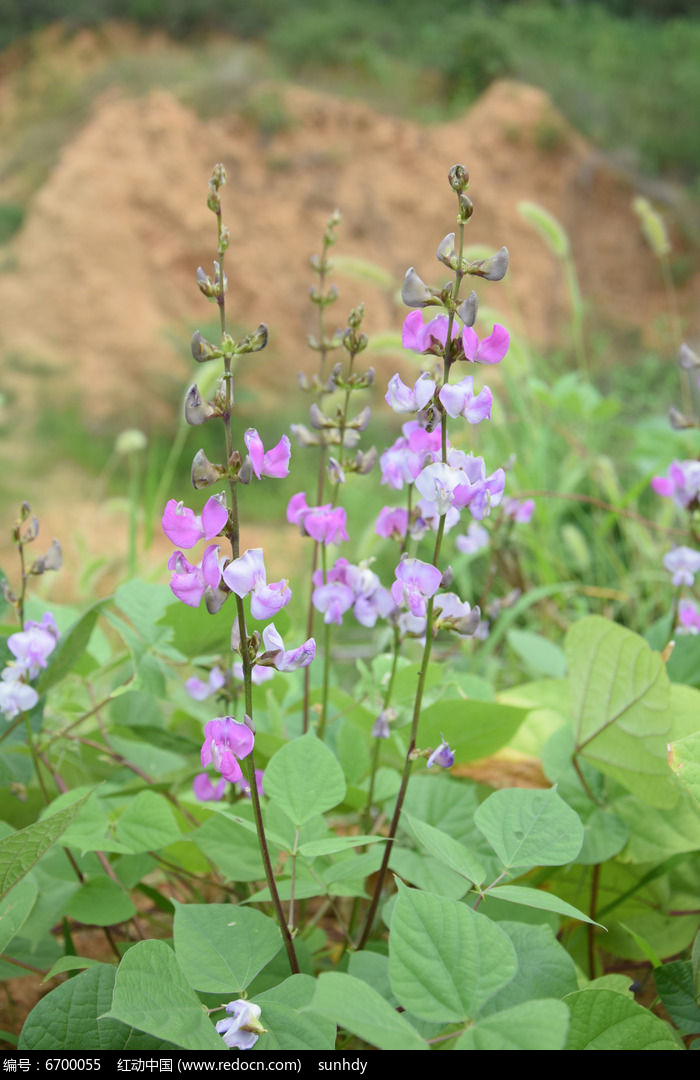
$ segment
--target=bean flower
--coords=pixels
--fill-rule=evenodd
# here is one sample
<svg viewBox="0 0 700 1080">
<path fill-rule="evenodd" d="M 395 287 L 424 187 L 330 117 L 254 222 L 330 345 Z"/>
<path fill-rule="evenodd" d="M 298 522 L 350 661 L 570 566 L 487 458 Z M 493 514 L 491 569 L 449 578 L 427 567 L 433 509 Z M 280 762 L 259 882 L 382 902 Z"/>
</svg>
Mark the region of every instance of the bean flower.
<svg viewBox="0 0 700 1080">
<path fill-rule="evenodd" d="M 244 433 L 244 439 L 253 471 L 258 479 L 264 476 L 275 478 L 282 478 L 289 475 L 289 463 L 291 455 L 290 441 L 287 436 L 283 435 L 279 443 L 269 451 L 265 452 L 263 443 L 256 429 L 250 428 Z"/>
<path fill-rule="evenodd" d="M 266 573 L 262 548 L 248 549 L 244 555 L 228 563 L 223 572 L 223 579 L 233 593 L 242 598 L 251 594 L 251 615 L 257 619 L 267 619 L 278 613 L 291 599 L 291 591 L 285 579 L 268 585 L 266 581 Z"/>
<path fill-rule="evenodd" d="M 228 1048 L 251 1049 L 265 1030 L 259 1023 L 261 1007 L 243 999 L 239 999 L 226 1005 L 226 1010 L 228 1017 L 216 1023 L 216 1032 L 222 1036 L 224 1042 Z"/>
<path fill-rule="evenodd" d="M 292 524 L 298 525 L 302 534 L 311 536 L 315 540 L 326 545 L 349 540 L 346 529 L 346 511 L 341 507 L 333 508 L 330 503 L 317 507 L 308 507 L 304 493 L 297 493 L 289 502 L 287 512 L 287 520 Z"/>
<path fill-rule="evenodd" d="M 426 616 L 427 610 L 427 600 L 437 592 L 442 580 L 442 575 L 439 569 L 416 558 L 403 558 L 395 570 L 396 579 L 391 588 L 391 594 L 397 606 L 406 605 L 412 615 L 421 618 Z"/>
<path fill-rule="evenodd" d="M 188 606 L 198 607 L 207 589 L 215 589 L 221 581 L 221 571 L 218 557 L 219 547 L 211 544 L 205 551 L 202 560 L 196 565 L 190 564 L 181 551 L 175 551 L 171 556 L 167 565 L 172 574 L 170 583 L 170 587 L 174 595 Z"/>
<path fill-rule="evenodd" d="M 225 505 L 216 497 L 210 497 L 206 503 L 200 515 L 173 499 L 169 500 L 162 517 L 162 527 L 165 534 L 175 545 L 186 550 L 192 548 L 202 539 L 212 539 L 221 533 L 228 520 L 228 512 Z"/>
<path fill-rule="evenodd" d="M 272 666 L 281 672 L 291 671 L 309 665 L 315 657 L 316 646 L 314 638 L 310 638 L 299 647 L 290 651 L 285 650 L 281 636 L 272 622 L 262 632 L 263 643 L 266 651 L 258 660 L 258 664 Z"/>
<path fill-rule="evenodd" d="M 205 739 L 201 751 L 201 764 L 205 768 L 212 763 L 226 781 L 233 783 L 242 780 L 243 776 L 238 761 L 250 754 L 254 746 L 254 734 L 245 723 L 240 723 L 230 716 L 214 718 L 205 725 Z"/>
</svg>

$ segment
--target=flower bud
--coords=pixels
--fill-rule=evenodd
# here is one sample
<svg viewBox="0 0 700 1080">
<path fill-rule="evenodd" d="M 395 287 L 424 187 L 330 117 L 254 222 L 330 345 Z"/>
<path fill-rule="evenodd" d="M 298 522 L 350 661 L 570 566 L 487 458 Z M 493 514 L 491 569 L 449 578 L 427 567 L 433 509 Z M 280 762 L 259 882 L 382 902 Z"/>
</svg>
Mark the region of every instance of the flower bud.
<svg viewBox="0 0 700 1080">
<path fill-rule="evenodd" d="M 472 291 L 462 302 L 457 309 L 457 314 L 465 326 L 472 327 L 475 323 L 478 311 L 478 298 L 476 292 Z"/>
<path fill-rule="evenodd" d="M 453 232 L 445 236 L 437 248 L 437 256 L 438 260 L 451 269 L 456 269 L 457 263 L 455 249 L 455 233 Z"/>
<path fill-rule="evenodd" d="M 236 354 L 242 354 L 260 351 L 266 347 L 268 339 L 268 326 L 262 322 L 255 331 L 237 343 L 234 350 Z"/>
<path fill-rule="evenodd" d="M 185 404 L 184 409 L 186 422 L 191 425 L 194 426 L 204 423 L 209 419 L 221 415 L 220 411 L 208 402 L 204 402 L 195 383 L 188 390 L 185 399 Z"/>
<path fill-rule="evenodd" d="M 680 346 L 678 361 L 681 368 L 687 371 L 693 371 L 700 368 L 700 358 L 685 342 Z"/>
<path fill-rule="evenodd" d="M 22 535 L 22 542 L 27 543 L 32 542 L 37 536 L 39 532 L 39 523 L 38 518 L 35 516 L 31 518 Z"/>
<path fill-rule="evenodd" d="M 231 235 L 228 226 L 222 224 L 221 232 L 219 238 L 219 252 L 221 256 L 227 249 L 230 244 Z"/>
<path fill-rule="evenodd" d="M 366 475 L 372 470 L 376 463 L 378 458 L 378 452 L 376 447 L 372 446 L 368 451 L 364 452 L 358 450 L 355 460 L 354 467 L 354 471 L 361 475 Z"/>
<path fill-rule="evenodd" d="M 227 599 L 228 595 L 230 594 L 230 590 L 221 586 L 214 588 L 208 585 L 204 593 L 205 604 L 209 614 L 214 614 L 219 611 Z"/>
<path fill-rule="evenodd" d="M 509 263 L 509 256 L 508 249 L 504 246 L 497 252 L 488 258 L 474 261 L 467 265 L 466 272 L 473 275 L 478 276 L 490 281 L 497 281 L 502 280 L 507 271 Z"/>
<path fill-rule="evenodd" d="M 312 384 L 308 376 L 303 372 L 299 372 L 297 377 L 299 389 L 304 392 L 309 392 L 312 388 Z"/>
<path fill-rule="evenodd" d="M 221 352 L 202 336 L 198 329 L 193 335 L 191 339 L 191 352 L 193 357 L 196 362 L 201 363 L 222 356 Z"/>
<path fill-rule="evenodd" d="M 194 456 L 191 469 L 191 482 L 193 487 L 197 490 L 208 486 L 218 481 L 225 473 L 225 469 L 221 464 L 214 465 L 208 459 L 203 449 L 199 449 Z"/>
<path fill-rule="evenodd" d="M 322 411 L 318 405 L 314 401 L 309 409 L 309 418 L 311 426 L 317 430 L 331 429 L 336 427 L 335 421 L 326 416 Z"/>
<path fill-rule="evenodd" d="M 216 163 L 211 174 L 209 182 L 210 187 L 218 191 L 227 181 L 227 175 L 225 167 L 222 163 Z"/>
<path fill-rule="evenodd" d="M 345 483 L 345 473 L 343 467 L 336 459 L 329 457 L 327 467 L 329 482 L 334 485 Z"/>
<path fill-rule="evenodd" d="M 416 272 L 412 266 L 407 271 L 402 286 L 401 293 L 402 301 L 406 306 L 419 308 L 432 305 L 436 303 L 434 296 Z"/>
<path fill-rule="evenodd" d="M 320 441 L 319 437 L 314 435 L 304 425 L 296 424 L 290 425 L 290 430 L 298 445 L 303 448 L 319 445 Z"/>
<path fill-rule="evenodd" d="M 58 541 L 54 539 L 47 553 L 36 560 L 30 569 L 30 573 L 36 575 L 40 575 L 47 571 L 57 571 L 62 566 L 62 551 Z"/>
<path fill-rule="evenodd" d="M 478 605 L 471 609 L 471 613 L 454 620 L 452 628 L 459 634 L 465 636 L 470 636 L 474 634 L 478 628 L 481 618 L 481 613 Z"/>
<path fill-rule="evenodd" d="M 459 212 L 458 219 L 461 224 L 465 223 L 472 217 L 474 210 L 473 204 L 470 198 L 464 194 L 460 194 L 459 199 Z"/>
<path fill-rule="evenodd" d="M 247 485 L 251 482 L 253 474 L 252 461 L 251 463 L 250 458 L 246 458 L 246 459 L 241 466 L 238 473 L 238 478 L 240 482 Z"/>
<path fill-rule="evenodd" d="M 371 407 L 368 405 L 352 420 L 348 422 L 348 427 L 358 431 L 364 431 L 369 424 L 371 417 Z"/>
<path fill-rule="evenodd" d="M 445 589 L 449 589 L 453 581 L 453 571 L 451 566 L 447 566 L 443 573 L 440 587 Z"/>
<path fill-rule="evenodd" d="M 21 504 L 19 520 L 21 524 L 23 522 L 28 518 L 31 513 L 31 507 L 29 503 L 25 501 Z"/>
<path fill-rule="evenodd" d="M 459 194 L 463 192 L 467 189 L 470 180 L 469 173 L 466 167 L 460 164 L 456 164 L 449 170 L 448 179 L 452 190 Z"/>
<path fill-rule="evenodd" d="M 6 602 L 12 605 L 16 604 L 17 599 L 13 592 L 7 579 L 2 579 L 0 582 L 0 594 Z"/>
<path fill-rule="evenodd" d="M 216 288 L 210 277 L 205 272 L 201 265 L 196 272 L 196 280 L 199 288 L 203 295 L 209 299 L 216 299 Z"/>
</svg>

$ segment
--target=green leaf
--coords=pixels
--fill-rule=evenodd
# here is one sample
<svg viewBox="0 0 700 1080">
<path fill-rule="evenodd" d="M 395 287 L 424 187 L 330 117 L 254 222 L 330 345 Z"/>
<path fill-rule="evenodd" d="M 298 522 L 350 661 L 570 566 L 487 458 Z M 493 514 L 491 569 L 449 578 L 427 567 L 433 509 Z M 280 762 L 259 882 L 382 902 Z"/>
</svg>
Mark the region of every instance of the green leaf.
<svg viewBox="0 0 700 1080">
<path fill-rule="evenodd" d="M 671 809 L 662 809 L 646 806 L 642 815 L 638 800 L 631 794 L 615 800 L 615 811 L 625 823 L 629 833 L 629 840 L 621 856 L 622 861 L 638 863 L 659 863 L 676 853 L 691 852 L 700 849 L 700 808 L 688 791 L 682 791 L 676 805 Z"/>
<path fill-rule="evenodd" d="M 504 704 L 458 699 L 443 699 L 423 710 L 421 716 L 421 742 L 426 746 L 436 747 L 444 739 L 454 751 L 457 762 L 464 763 L 486 757 L 493 754 L 509 742 L 527 715 L 525 710 Z"/>
<path fill-rule="evenodd" d="M 673 1050 L 682 1049 L 665 1023 L 649 1011 L 616 991 L 596 989 L 578 992 L 567 996 L 564 1000 L 570 1011 L 571 1019 L 566 1050 Z"/>
<path fill-rule="evenodd" d="M 114 604 L 130 621 L 133 626 L 148 644 L 152 644 L 164 636 L 163 626 L 157 625 L 173 602 L 172 592 L 167 585 L 146 582 L 137 578 L 119 586 L 114 595 Z"/>
<path fill-rule="evenodd" d="M 18 1050 L 23 1051 L 31 1050 L 51 1053 L 61 1050 L 73 1053 L 83 1051 L 87 1053 L 126 1050 L 138 1053 L 143 1050 L 172 1050 L 174 1045 L 161 1039 L 146 1038 L 132 1027 L 102 1016 L 111 1003 L 116 972 L 116 968 L 107 964 L 98 964 L 89 970 L 63 983 L 40 1000 L 28 1016 L 20 1037 Z"/>
<path fill-rule="evenodd" d="M 30 914 L 36 900 L 38 891 L 35 881 L 31 879 L 25 879 L 13 888 L 0 902 L 0 953 L 4 953 L 12 940 L 18 932 Z"/>
<path fill-rule="evenodd" d="M 530 926 L 520 922 L 503 921 L 498 924 L 508 935 L 516 950 L 518 968 L 516 976 L 486 1003 L 480 1016 L 491 1015 L 527 1002 L 547 998 L 560 999 L 578 988 L 576 969 L 573 959 L 557 940 L 551 927 L 544 924 Z"/>
<path fill-rule="evenodd" d="M 256 1051 L 335 1050 L 336 1028 L 335 1023 L 313 1012 L 309 1007 L 316 989 L 316 982 L 311 976 L 304 974 L 294 974 L 273 988 L 255 997 L 255 1003 L 260 1005 L 262 1012 L 260 1020 L 267 1030 L 266 1034 L 262 1035 L 256 1045 Z"/>
<path fill-rule="evenodd" d="M 407 883 L 454 900 L 460 900 L 470 888 L 470 884 L 466 878 L 432 857 L 400 846 L 395 844 L 392 849 L 388 867 Z"/>
<path fill-rule="evenodd" d="M 570 676 L 576 751 L 650 806 L 672 807 L 677 799 L 667 763 L 666 735 L 670 729 L 669 682 L 661 656 L 653 652 L 643 638 L 599 616 L 588 616 L 570 628 L 566 638 L 566 652 Z"/>
<path fill-rule="evenodd" d="M 315 816 L 333 808 L 341 802 L 345 794 L 346 787 L 342 769 L 332 752 L 311 732 L 284 745 L 271 759 L 265 771 L 265 791 L 270 800 L 282 809 L 297 826 Z"/>
<path fill-rule="evenodd" d="M 409 815 L 404 815 L 419 843 L 435 858 L 462 876 L 474 883 L 479 884 L 485 880 L 486 872 L 476 855 L 459 842 L 440 830 L 415 819 Z"/>
<path fill-rule="evenodd" d="M 11 835 L 0 841 L 0 898 L 4 897 L 14 885 L 24 877 L 47 851 L 63 834 L 92 793 L 92 789 L 76 802 L 65 809 L 43 819 Z"/>
<path fill-rule="evenodd" d="M 543 636 L 529 631 L 509 630 L 506 636 L 508 643 L 522 660 L 531 674 L 535 676 L 543 675 L 558 678 L 566 675 L 566 659 L 563 651 L 560 647 Z"/>
<path fill-rule="evenodd" d="M 455 1044 L 455 1050 L 520 1050 L 551 1051 L 564 1049 L 569 1025 L 569 1011 L 563 1002 L 549 998 L 521 1003 L 504 1011 L 480 1018 Z"/>
<path fill-rule="evenodd" d="M 47 666 L 41 674 L 36 684 L 37 690 L 41 695 L 67 675 L 84 653 L 87 647 L 103 603 L 100 601 L 87 610 L 60 638 L 50 658 Z"/>
<path fill-rule="evenodd" d="M 322 839 L 310 841 L 301 844 L 298 850 L 301 855 L 307 858 L 322 856 L 345 851 L 358 847 L 372 845 L 386 840 L 384 836 L 370 835 L 354 835 L 352 836 L 340 837 L 336 836 L 328 839 Z"/>
<path fill-rule="evenodd" d="M 151 791 L 142 791 L 129 804 L 118 820 L 116 828 L 117 839 L 123 844 L 125 849 L 134 854 L 149 851 L 157 851 L 181 839 L 182 835 L 178 827 L 171 807 L 164 796 Z"/>
<path fill-rule="evenodd" d="M 135 1027 L 159 1038 L 168 1040 L 185 1049 L 222 1051 L 222 1041 L 196 995 L 187 982 L 172 950 L 161 940 L 140 941 L 127 951 L 117 971 L 111 1009 L 105 1016 Z"/>
<path fill-rule="evenodd" d="M 410 889 L 398 882 L 399 894 L 392 917 L 390 937 L 390 975 L 393 992 L 403 1007 L 420 1018 L 447 1023 L 458 1022 L 474 1017 L 488 1000 L 514 976 L 517 966 L 515 950 L 509 938 L 499 926 L 463 904 L 428 893 Z"/>
<path fill-rule="evenodd" d="M 265 873 L 256 836 L 243 830 L 240 826 L 222 814 L 215 814 L 191 835 L 193 843 L 223 874 L 228 881 L 237 881 L 242 882 L 264 880 Z M 273 847 L 272 858 L 276 858 L 276 851 Z"/>
<path fill-rule="evenodd" d="M 700 802 L 700 732 L 696 732 L 670 744 L 670 753 L 669 758 L 671 767 L 681 783 L 697 802 Z"/>
<path fill-rule="evenodd" d="M 583 826 L 577 814 L 558 796 L 556 789 L 538 790 L 511 788 L 494 792 L 479 807 L 474 818 L 474 822 L 493 848 L 505 867 L 528 867 L 538 865 L 561 865 L 573 861 L 579 853 L 583 840 Z"/>
<path fill-rule="evenodd" d="M 427 1050 L 428 1046 L 411 1025 L 392 1006 L 364 981 L 341 972 L 328 972 L 320 975 L 310 1008 L 313 1012 L 325 1017 L 380 1050 Z"/>
<path fill-rule="evenodd" d="M 55 976 L 69 971 L 84 970 L 95 967 L 101 966 L 102 962 L 98 960 L 74 955 L 65 955 L 58 958 L 51 967 L 42 981 L 44 984 Z"/>
<path fill-rule="evenodd" d="M 694 984 L 692 966 L 689 961 L 673 961 L 654 969 L 654 982 L 664 1005 L 671 1019 L 684 1034 L 700 1034 L 700 1010 L 696 996 Z"/>
<path fill-rule="evenodd" d="M 488 891 L 488 895 L 494 898 L 546 911 L 553 912 L 571 918 L 601 926 L 578 909 L 554 895 L 539 889 L 513 885 L 498 886 Z"/>
<path fill-rule="evenodd" d="M 176 957 L 189 984 L 195 989 L 205 992 L 227 994 L 230 1000 L 240 996 L 258 973 L 282 948 L 281 934 L 275 922 L 258 911 L 230 904 L 180 904 L 175 901 L 174 940 Z"/>
<path fill-rule="evenodd" d="M 129 896 L 118 883 L 105 876 L 100 876 L 87 881 L 72 896 L 65 908 L 65 912 L 68 916 L 88 925 L 109 926 L 126 921 L 136 914 L 137 910 Z"/>
<path fill-rule="evenodd" d="M 582 847 L 576 859 L 579 864 L 592 865 L 605 862 L 620 852 L 628 840 L 630 831 L 628 826 L 622 817 L 589 803 L 587 810 L 583 812 L 584 838 Z"/>
</svg>

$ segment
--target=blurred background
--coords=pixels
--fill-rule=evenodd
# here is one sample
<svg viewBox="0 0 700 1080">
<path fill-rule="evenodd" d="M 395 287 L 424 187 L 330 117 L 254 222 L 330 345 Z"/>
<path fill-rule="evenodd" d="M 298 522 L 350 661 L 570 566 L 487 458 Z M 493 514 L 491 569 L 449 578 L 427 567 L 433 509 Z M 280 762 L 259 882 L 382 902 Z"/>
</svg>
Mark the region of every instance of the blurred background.
<svg viewBox="0 0 700 1080">
<path fill-rule="evenodd" d="M 204 202 L 213 163 L 225 163 L 224 218 L 231 230 L 228 312 L 234 334 L 268 323 L 270 346 L 242 362 L 235 385 L 241 428 L 257 426 L 268 444 L 306 417 L 309 400 L 297 391 L 297 371 L 316 367 L 305 339 L 317 329 L 317 309 L 308 302 L 312 256 L 335 207 L 342 212 L 332 278 L 341 293 L 327 320 L 341 329 L 352 306 L 364 299 L 371 346 L 365 357 L 377 369 L 371 437 L 381 451 L 399 432 L 382 400 L 387 378 L 398 368 L 415 376 L 420 360 L 400 353 L 400 283 L 409 264 L 433 285 L 444 280 L 434 249 L 454 225 L 454 199 L 445 177 L 457 160 L 470 168 L 475 212 L 466 237 L 477 252 L 509 246 L 512 269 L 503 285 L 479 284 L 483 333 L 502 321 L 514 335 L 511 355 L 491 380 L 499 403 L 488 431 L 476 430 L 477 446 L 493 468 L 515 453 L 509 491 L 583 492 L 672 524 L 673 509 L 648 492 L 648 479 L 675 458 L 697 455 L 694 433 L 670 431 L 668 406 L 680 403 L 677 351 L 682 340 L 698 346 L 700 195 L 700 24 L 695 0 L 489 0 L 445 0 L 429 6 L 410 0 L 297 0 L 289 5 L 260 0 L 0 0 L 0 566 L 15 574 L 10 534 L 20 502 L 26 498 L 41 521 L 44 546 L 56 535 L 64 547 L 65 569 L 37 583 L 53 599 L 77 601 L 106 593 L 133 569 L 161 581 L 170 546 L 159 537 L 159 516 L 168 497 L 202 504 L 189 488 L 189 463 L 200 445 L 217 461 L 219 432 L 181 427 L 184 388 L 197 376 L 188 345 L 194 328 L 214 334 L 218 316 L 194 285 L 197 265 L 212 266 L 216 225 Z M 670 591 L 657 559 L 668 541 L 638 524 L 595 515 L 588 504 L 544 499 L 522 547 L 525 583 L 580 579 L 589 589 L 586 606 L 638 624 L 667 610 Z M 314 486 L 315 455 L 296 451 L 292 478 L 250 488 L 247 542 L 265 546 L 272 579 L 289 572 L 290 529 L 280 527 L 289 495 Z M 348 485 L 346 505 L 378 510 L 386 499 L 375 476 Z"/>
</svg>

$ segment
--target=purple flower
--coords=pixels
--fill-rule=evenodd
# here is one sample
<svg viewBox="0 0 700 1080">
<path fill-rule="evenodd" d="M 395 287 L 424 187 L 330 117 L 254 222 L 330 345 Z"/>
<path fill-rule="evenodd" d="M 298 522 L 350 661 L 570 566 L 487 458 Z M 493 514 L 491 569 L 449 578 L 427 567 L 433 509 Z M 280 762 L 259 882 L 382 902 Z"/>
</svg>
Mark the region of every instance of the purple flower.
<svg viewBox="0 0 700 1080">
<path fill-rule="evenodd" d="M 346 511 L 340 507 L 333 509 L 331 503 L 318 507 L 308 507 L 304 493 L 297 493 L 289 502 L 287 512 L 287 520 L 291 523 L 299 526 L 303 534 L 309 535 L 318 542 L 322 542 L 326 545 L 349 540 L 346 529 Z"/>
<path fill-rule="evenodd" d="M 437 504 L 427 499 L 420 499 L 417 505 L 418 517 L 411 526 L 410 534 L 413 539 L 421 539 L 428 529 L 437 532 L 440 523 L 441 517 Z M 445 519 L 444 532 L 448 532 L 460 521 L 460 511 L 454 507 L 450 507 L 444 514 Z"/>
<path fill-rule="evenodd" d="M 228 511 L 218 497 L 210 497 L 206 503 L 199 517 L 193 511 L 174 499 L 169 500 L 162 517 L 162 528 L 169 540 L 181 548 L 190 549 L 202 539 L 212 539 L 221 533 L 228 520 Z"/>
<path fill-rule="evenodd" d="M 224 794 L 227 786 L 227 780 L 222 778 L 215 787 L 206 773 L 196 775 L 193 784 L 193 791 L 196 798 L 200 801 L 220 801 Z"/>
<path fill-rule="evenodd" d="M 513 497 L 504 499 L 502 506 L 504 515 L 517 523 L 529 523 L 532 517 L 535 506 L 534 500 L 530 499 L 523 501 Z"/>
<path fill-rule="evenodd" d="M 210 545 L 205 551 L 201 562 L 196 565 L 191 565 L 180 551 L 173 552 L 167 564 L 172 573 L 170 584 L 171 590 L 176 597 L 189 606 L 198 607 L 207 588 L 214 589 L 219 585 L 221 578 L 218 556 L 219 549 L 217 545 Z"/>
<path fill-rule="evenodd" d="M 377 519 L 375 526 L 375 532 L 380 536 L 386 538 L 393 538 L 397 540 L 403 540 L 408 526 L 408 513 L 407 509 L 384 507 L 381 511 Z"/>
<path fill-rule="evenodd" d="M 483 458 L 452 449 L 448 451 L 448 463 L 461 472 L 461 482 L 454 491 L 454 504 L 459 510 L 468 507 L 473 518 L 481 520 L 489 514 L 492 507 L 500 504 L 505 486 L 505 471 L 499 468 L 487 477 Z"/>
<path fill-rule="evenodd" d="M 429 768 L 436 764 L 444 768 L 450 768 L 454 764 L 455 754 L 444 740 L 431 754 L 427 761 L 427 767 Z"/>
<path fill-rule="evenodd" d="M 700 552 L 685 546 L 679 546 L 674 548 L 664 556 L 663 563 L 665 567 L 672 575 L 672 584 L 676 586 L 693 586 L 694 576 L 700 569 Z"/>
<path fill-rule="evenodd" d="M 438 352 L 444 349 L 447 338 L 448 317 L 444 315 L 438 316 L 425 325 L 420 311 L 416 310 L 409 313 L 404 322 L 402 332 L 402 343 L 403 347 L 422 354 L 432 351 Z M 453 320 L 451 338 L 459 337 L 460 329 L 457 320 Z"/>
<path fill-rule="evenodd" d="M 477 396 L 473 393 L 473 377 L 467 376 L 455 384 L 444 384 L 439 393 L 439 398 L 448 415 L 454 418 L 461 415 L 471 424 L 477 424 L 486 419 L 490 419 L 492 406 L 492 391 L 487 387 L 483 387 Z"/>
<path fill-rule="evenodd" d="M 436 462 L 427 466 L 419 475 L 416 480 L 416 488 L 425 499 L 434 504 L 439 516 L 446 514 L 455 501 L 454 492 L 462 484 L 464 477 L 461 471 L 443 462 Z"/>
<path fill-rule="evenodd" d="M 260 797 L 265 796 L 263 781 L 264 771 L 260 769 L 255 769 L 255 779 L 257 792 Z M 238 782 L 236 786 L 247 798 L 250 798 L 250 786 L 245 778 Z"/>
<path fill-rule="evenodd" d="M 457 549 L 464 554 L 474 554 L 480 550 L 488 547 L 490 540 L 488 531 L 482 526 L 475 521 L 471 521 L 468 527 L 466 535 L 457 536 L 455 541 Z"/>
<path fill-rule="evenodd" d="M 291 453 L 290 442 L 287 436 L 283 435 L 279 443 L 269 451 L 265 452 L 262 440 L 256 429 L 250 428 L 245 433 L 244 438 L 249 454 L 251 464 L 256 477 L 266 476 L 274 478 L 282 478 L 289 475 L 289 464 Z"/>
<path fill-rule="evenodd" d="M 390 736 L 390 722 L 396 719 L 397 715 L 396 710 L 390 709 L 383 709 L 378 716 L 372 728 L 371 735 L 374 738 L 388 739 Z"/>
<path fill-rule="evenodd" d="M 436 593 L 441 583 L 442 577 L 440 570 L 433 566 L 415 558 L 403 558 L 395 570 L 396 579 L 391 588 L 391 594 L 397 606 L 406 605 L 413 616 L 424 617 L 427 611 L 427 600 Z"/>
<path fill-rule="evenodd" d="M 663 496 L 672 498 L 681 508 L 686 509 L 700 498 L 700 460 L 686 460 L 684 461 L 674 461 L 669 468 L 667 476 L 654 477 L 651 482 L 651 486 L 656 493 Z"/>
<path fill-rule="evenodd" d="M 482 363 L 495 364 L 500 362 L 507 353 L 509 346 L 509 333 L 501 326 L 496 324 L 488 337 L 480 341 L 478 336 L 472 327 L 464 327 L 462 338 L 465 357 L 468 361 Z"/>
<path fill-rule="evenodd" d="M 470 637 L 474 635 L 480 623 L 480 609 L 477 605 L 472 609 L 468 603 L 462 601 L 455 593 L 441 593 L 434 602 L 434 629 L 443 628 L 454 631 L 462 637 Z"/>
<path fill-rule="evenodd" d="M 46 668 L 48 657 L 55 648 L 57 641 L 57 633 L 53 616 L 48 613 L 50 621 L 48 623 L 46 614 L 41 624 L 26 622 L 24 630 L 11 635 L 7 640 L 7 646 L 16 659 L 12 666 L 15 673 L 10 677 L 12 682 L 22 677 L 31 679 L 37 676 L 42 669 Z"/>
<path fill-rule="evenodd" d="M 412 389 L 404 384 L 397 372 L 389 381 L 385 401 L 396 413 L 406 413 L 423 411 L 434 396 L 436 384 L 426 373 L 421 374 Z"/>
<path fill-rule="evenodd" d="M 189 678 L 185 683 L 185 688 L 190 697 L 197 701 L 203 701 L 207 699 L 219 690 L 225 683 L 225 678 L 218 666 L 214 666 L 210 672 L 207 683 L 205 683 L 196 676 Z"/>
<path fill-rule="evenodd" d="M 242 772 L 237 760 L 245 757 L 252 751 L 254 744 L 254 735 L 245 723 L 237 723 L 233 717 L 227 716 L 213 719 L 205 725 L 205 740 L 201 750 L 201 763 L 204 768 L 212 763 L 225 780 L 234 783 L 242 779 Z"/>
<path fill-rule="evenodd" d="M 312 601 L 315 609 L 324 614 L 324 622 L 328 624 L 335 623 L 342 626 L 342 616 L 354 603 L 355 597 L 352 590 L 339 582 L 332 582 L 315 588 L 312 595 Z"/>
<path fill-rule="evenodd" d="M 694 635 L 700 634 L 700 611 L 694 602 L 690 600 L 685 599 L 680 601 L 678 608 L 678 625 L 677 629 L 679 633 L 688 633 Z"/>
<path fill-rule="evenodd" d="M 7 720 L 11 720 L 20 713 L 30 710 L 37 704 L 39 697 L 37 691 L 19 678 L 19 672 L 13 677 L 13 673 L 16 669 L 12 667 L 4 670 L 0 682 L 0 712 L 4 713 Z"/>
<path fill-rule="evenodd" d="M 222 1037 L 227 1047 L 247 1050 L 254 1046 L 260 1036 L 265 1030 L 259 1023 L 261 1007 L 243 999 L 239 999 L 226 1005 L 226 1011 L 230 1016 L 216 1023 L 216 1030 Z"/>
<path fill-rule="evenodd" d="M 312 637 L 295 650 L 285 651 L 283 640 L 273 624 L 269 624 L 262 632 L 263 642 L 266 652 L 258 662 L 275 668 L 280 671 L 289 671 L 308 666 L 313 660 L 315 656 L 316 644 Z"/>
<path fill-rule="evenodd" d="M 228 563 L 223 572 L 224 581 L 235 594 L 242 598 L 251 593 L 251 613 L 254 619 L 267 619 L 278 613 L 291 599 L 291 592 L 285 579 L 269 585 L 266 582 L 266 572 L 261 548 L 247 550 L 244 555 Z"/>
</svg>

